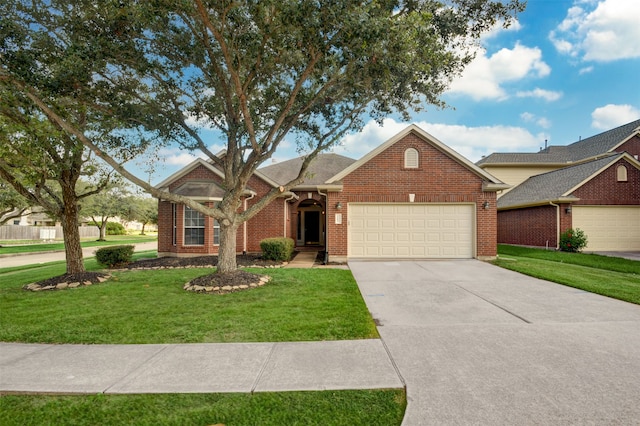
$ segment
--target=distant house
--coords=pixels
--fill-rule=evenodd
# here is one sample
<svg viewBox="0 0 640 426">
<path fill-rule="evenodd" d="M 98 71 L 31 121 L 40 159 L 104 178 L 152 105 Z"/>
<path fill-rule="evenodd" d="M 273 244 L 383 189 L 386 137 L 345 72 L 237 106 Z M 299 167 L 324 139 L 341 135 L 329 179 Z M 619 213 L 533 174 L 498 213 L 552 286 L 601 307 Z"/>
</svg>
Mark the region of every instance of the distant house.
<svg viewBox="0 0 640 426">
<path fill-rule="evenodd" d="M 259 242 L 264 238 L 282 236 L 293 238 L 299 248 L 307 247 L 327 251 L 333 260 L 364 258 L 488 258 L 496 256 L 496 192 L 507 186 L 418 127 L 410 126 L 357 161 L 337 154 L 321 154 L 312 163 L 306 180 L 274 201 L 241 227 L 237 236 L 237 251 L 260 252 Z M 216 221 L 183 205 L 159 200 L 158 251 L 160 256 L 191 256 L 217 253 L 219 244 L 219 226 Z M 212 206 L 222 198 L 224 192 L 219 185 L 224 173 L 209 162 L 198 159 L 156 186 Z M 302 157 L 260 168 L 249 181 L 244 203 L 248 207 L 272 188 L 287 182 L 300 171 Z"/>
<path fill-rule="evenodd" d="M 587 251 L 615 251 L 640 250 L 640 134 L 640 119 L 625 125 L 579 141 L 565 147 L 552 146 L 537 153 L 503 153 L 493 154 L 479 161 L 478 166 L 513 186 L 509 191 L 505 191 L 498 199 L 498 243 L 538 246 L 557 247 L 560 234 L 570 228 L 581 228 L 588 237 Z"/>
</svg>

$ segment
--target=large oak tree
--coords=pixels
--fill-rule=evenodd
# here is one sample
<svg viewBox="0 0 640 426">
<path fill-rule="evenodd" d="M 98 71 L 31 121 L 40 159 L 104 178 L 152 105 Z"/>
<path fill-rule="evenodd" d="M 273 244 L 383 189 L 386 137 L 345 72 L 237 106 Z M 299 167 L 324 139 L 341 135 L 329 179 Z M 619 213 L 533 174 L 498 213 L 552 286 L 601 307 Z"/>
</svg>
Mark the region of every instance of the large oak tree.
<svg viewBox="0 0 640 426">
<path fill-rule="evenodd" d="M 98 2 L 83 0 L 8 0 L 0 9 L 2 37 L 0 79 L 4 86 L 23 95 L 55 124 L 86 145 L 127 178 L 156 197 L 185 204 L 218 220 L 221 227 L 220 272 L 235 270 L 236 230 L 277 196 L 303 180 L 309 163 L 321 152 L 338 143 L 345 134 L 360 129 L 366 116 L 380 120 L 395 112 L 407 120 L 412 112 L 430 105 L 441 107 L 440 95 L 467 64 L 479 36 L 498 22 L 508 23 L 525 6 L 518 0 L 371 0 L 367 1 L 269 0 L 113 0 Z M 188 151 L 202 151 L 224 174 L 225 198 L 213 209 L 183 197 L 159 191 L 127 169 L 126 160 L 170 142 Z M 248 179 L 263 162 L 271 157 L 286 137 L 294 138 L 307 156 L 297 178 L 273 190 L 245 211 L 239 210 Z M 100 131 L 88 132 L 68 119 L 68 108 L 91 110 L 97 128 L 104 125 L 112 138 L 103 143 L 95 137 Z M 194 121 L 218 130 L 226 146 L 225 156 L 215 156 Z M 116 121 L 121 126 L 119 131 L 110 130 Z"/>
</svg>

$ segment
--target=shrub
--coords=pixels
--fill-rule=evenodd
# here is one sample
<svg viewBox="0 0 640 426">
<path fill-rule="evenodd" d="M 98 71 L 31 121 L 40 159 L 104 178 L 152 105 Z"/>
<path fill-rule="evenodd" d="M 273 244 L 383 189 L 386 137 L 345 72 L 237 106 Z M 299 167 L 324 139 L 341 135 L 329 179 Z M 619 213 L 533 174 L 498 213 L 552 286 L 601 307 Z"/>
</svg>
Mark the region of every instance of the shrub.
<svg viewBox="0 0 640 426">
<path fill-rule="evenodd" d="M 134 249 L 134 245 L 122 245 L 120 246 L 116 246 L 100 248 L 96 252 L 96 260 L 101 264 L 110 268 L 125 265 L 132 260 Z"/>
<path fill-rule="evenodd" d="M 126 233 L 124 226 L 119 223 L 115 222 L 107 222 L 106 233 L 108 235 L 125 235 Z"/>
<path fill-rule="evenodd" d="M 587 238 L 583 231 L 577 228 L 575 230 L 570 228 L 561 234 L 560 241 L 560 250 L 568 252 L 580 252 L 583 248 L 587 246 Z"/>
<path fill-rule="evenodd" d="M 262 257 L 267 260 L 284 261 L 288 261 L 291 257 L 294 251 L 295 243 L 293 239 L 281 237 L 279 238 L 268 238 L 261 241 L 260 245 L 262 252 Z"/>
</svg>

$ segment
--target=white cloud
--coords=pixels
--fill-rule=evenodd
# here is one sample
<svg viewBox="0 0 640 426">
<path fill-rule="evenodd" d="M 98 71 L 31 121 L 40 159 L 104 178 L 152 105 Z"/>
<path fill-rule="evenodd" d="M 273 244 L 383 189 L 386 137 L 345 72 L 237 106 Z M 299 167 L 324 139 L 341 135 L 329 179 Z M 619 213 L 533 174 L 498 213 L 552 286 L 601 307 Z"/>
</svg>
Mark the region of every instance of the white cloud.
<svg viewBox="0 0 640 426">
<path fill-rule="evenodd" d="M 507 91 L 501 86 L 505 83 L 521 80 L 529 77 L 540 78 L 549 75 L 551 71 L 550 67 L 542 60 L 542 51 L 536 47 L 531 48 L 517 43 L 513 49 L 504 48 L 487 57 L 485 51 L 478 52 L 477 56 L 465 69 L 461 77 L 453 81 L 448 92 L 467 95 L 477 100 L 486 99 L 494 99 L 503 100 L 508 97 Z"/>
<path fill-rule="evenodd" d="M 186 166 L 198 158 L 207 159 L 207 155 L 200 151 L 192 151 L 182 150 L 177 147 L 172 147 L 170 148 L 163 148 L 158 151 L 158 158 L 162 159 L 163 163 L 168 166 Z M 212 145 L 207 148 L 215 155 L 225 148 L 220 145 Z"/>
<path fill-rule="evenodd" d="M 516 96 L 518 97 L 525 98 L 530 97 L 543 99 L 550 102 L 555 101 L 561 98 L 563 94 L 560 92 L 550 91 L 538 88 L 531 91 L 523 91 L 517 92 Z"/>
<path fill-rule="evenodd" d="M 609 104 L 602 107 L 596 108 L 592 113 L 592 127 L 597 129 L 608 130 L 630 122 L 640 118 L 640 109 L 627 104 L 619 105 Z"/>
<path fill-rule="evenodd" d="M 636 0 L 602 0 L 600 1 L 577 2 L 567 12 L 567 16 L 558 26 L 555 30 L 550 32 L 549 38 L 559 52 L 574 57 L 581 57 L 585 60 L 589 60 L 606 62 L 622 59 L 640 57 L 640 24 L 640 3 Z"/>
<path fill-rule="evenodd" d="M 594 69 L 594 67 L 593 66 L 590 66 L 579 69 L 579 73 L 580 75 L 589 73 L 593 71 Z"/>
<path fill-rule="evenodd" d="M 524 128 L 509 126 L 485 126 L 475 127 L 424 122 L 424 121 L 414 123 L 447 145 L 473 162 L 477 161 L 484 155 L 488 155 L 494 152 L 537 152 L 545 136 L 532 134 Z M 356 158 L 361 157 L 396 134 L 409 125 L 408 123 L 398 122 L 392 119 L 386 119 L 382 128 L 373 120 L 367 123 L 362 132 L 344 138 L 343 145 L 334 149 L 336 153 Z"/>
<path fill-rule="evenodd" d="M 543 129 L 547 129 L 551 127 L 551 121 L 544 117 L 539 117 L 534 114 L 528 112 L 520 113 L 520 118 L 525 122 L 530 123 L 534 123 Z"/>
</svg>

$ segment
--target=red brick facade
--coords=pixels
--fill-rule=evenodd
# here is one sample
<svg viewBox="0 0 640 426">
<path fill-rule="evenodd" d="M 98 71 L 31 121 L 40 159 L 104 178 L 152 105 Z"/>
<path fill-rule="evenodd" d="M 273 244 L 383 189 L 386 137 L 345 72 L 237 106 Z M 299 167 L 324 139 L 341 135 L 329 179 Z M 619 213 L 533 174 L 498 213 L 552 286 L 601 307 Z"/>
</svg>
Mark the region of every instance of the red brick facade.
<svg viewBox="0 0 640 426">
<path fill-rule="evenodd" d="M 471 203 L 476 205 L 476 257 L 492 257 L 496 255 L 496 192 L 484 192 L 482 188 L 482 178 L 416 135 L 409 134 L 345 177 L 343 181 L 343 192 L 329 193 L 328 212 L 330 220 L 338 212 L 335 207 L 339 201 L 342 206 L 342 224 L 335 224 L 334 220 L 328 221 L 329 244 L 327 249 L 331 255 L 347 256 L 348 218 L 348 202 L 377 202 L 386 203 L 399 202 L 404 203 L 409 202 L 409 194 L 415 194 L 415 203 Z M 404 151 L 411 146 L 419 152 L 419 167 L 415 169 L 404 169 Z M 483 209 L 483 202 L 488 200 L 490 209 Z"/>
<path fill-rule="evenodd" d="M 640 159 L 640 136 L 636 135 L 615 149 L 615 152 L 626 152 L 637 159 Z"/>
<path fill-rule="evenodd" d="M 295 192 L 299 199 L 286 201 L 279 197 L 238 230 L 237 251 L 260 252 L 259 243 L 263 238 L 285 236 L 298 240 L 298 207 L 308 199 L 315 200 L 322 209 L 322 219 L 325 223 L 326 249 L 331 256 L 346 258 L 347 254 L 348 203 L 363 202 L 404 203 L 409 202 L 409 194 L 415 194 L 415 203 L 451 203 L 472 204 L 476 206 L 475 235 L 475 257 L 495 257 L 497 248 L 496 243 L 497 222 L 496 211 L 496 192 L 483 192 L 483 177 L 426 141 L 418 135 L 411 132 L 343 178 L 343 190 L 339 192 L 320 193 L 314 190 Z M 173 234 L 173 208 L 170 202 L 160 201 L 158 225 L 159 233 L 158 251 L 160 255 L 179 256 L 200 255 L 217 253 L 219 247 L 213 244 L 213 219 L 206 217 L 205 230 L 205 244 L 198 246 L 184 245 L 183 205 L 176 206 L 175 244 Z M 189 180 L 211 180 L 219 183 L 220 177 L 202 165 L 169 184 L 169 189 L 173 190 Z M 255 202 L 272 187 L 258 177 L 252 177 L 248 186 L 257 193 L 255 199 L 246 199 L 247 207 Z M 411 146 L 419 152 L 419 168 L 404 169 L 404 152 Z M 335 213 L 342 213 L 342 224 L 335 224 Z M 335 205 L 339 203 L 343 206 L 339 211 Z M 489 202 L 488 209 L 484 208 L 484 202 Z"/>
</svg>

